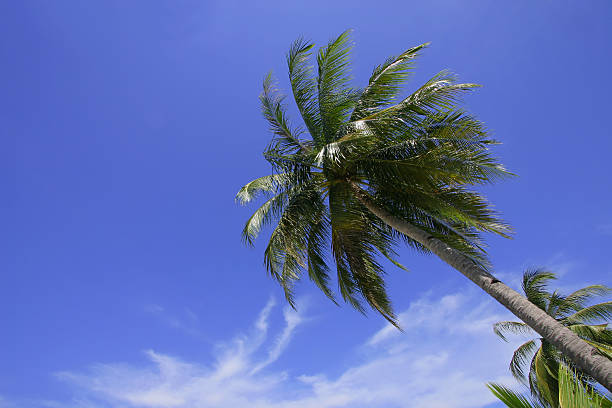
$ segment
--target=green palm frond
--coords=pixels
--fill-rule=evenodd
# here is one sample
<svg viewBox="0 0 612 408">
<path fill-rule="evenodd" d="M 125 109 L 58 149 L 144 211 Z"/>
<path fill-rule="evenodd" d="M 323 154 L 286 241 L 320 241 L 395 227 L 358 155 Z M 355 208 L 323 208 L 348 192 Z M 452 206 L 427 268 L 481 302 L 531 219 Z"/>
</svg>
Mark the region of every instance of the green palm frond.
<svg viewBox="0 0 612 408">
<path fill-rule="evenodd" d="M 554 273 L 538 269 L 530 269 L 524 272 L 522 286 L 523 290 L 529 301 L 537 306 L 542 310 L 546 311 L 550 295 L 546 290 L 546 286 L 549 281 L 556 279 Z"/>
<path fill-rule="evenodd" d="M 308 273 L 310 278 L 323 293 L 331 300 L 337 304 L 332 291 L 329 286 L 330 276 L 330 269 L 325 260 L 327 257 L 328 238 L 331 228 L 328 211 L 322 200 L 318 202 L 317 210 L 313 214 L 313 224 L 308 234 L 307 241 Z"/>
<path fill-rule="evenodd" d="M 542 342 L 542 346 L 538 350 L 535 355 L 533 361 L 533 368 L 530 373 L 530 386 L 532 393 L 538 395 L 541 400 L 544 400 L 554 407 L 558 407 L 558 369 L 559 363 L 551 358 L 546 349 L 546 342 Z"/>
<path fill-rule="evenodd" d="M 436 114 L 442 111 L 454 109 L 456 105 L 461 99 L 464 93 L 481 85 L 469 83 L 456 83 L 457 77 L 449 71 L 441 71 L 424 84 L 423 86 L 406 98 L 397 104 L 366 116 L 361 120 L 370 121 L 382 121 L 387 123 L 391 120 L 396 120 L 414 124 L 418 122 L 418 118 L 432 114 Z"/>
<path fill-rule="evenodd" d="M 302 152 L 308 151 L 312 148 L 307 141 L 300 141 L 298 137 L 299 131 L 291 129 L 283 104 L 284 96 L 279 93 L 274 83 L 271 72 L 264 78 L 263 87 L 263 91 L 260 97 L 262 108 L 262 112 L 270 127 L 270 131 L 275 135 L 270 144 L 274 146 L 274 150 L 285 153 Z"/>
<path fill-rule="evenodd" d="M 300 38 L 293 43 L 287 56 L 287 62 L 292 90 L 296 104 L 308 131 L 316 144 L 320 143 L 321 133 L 321 120 L 318 107 L 317 84 L 314 74 L 314 67 L 308 64 L 311 56 L 314 45 Z"/>
<path fill-rule="evenodd" d="M 384 272 L 376 257 L 377 250 L 381 249 L 386 252 L 391 244 L 392 237 L 388 235 L 384 228 L 377 228 L 379 223 L 361 209 L 361 205 L 352 197 L 344 186 L 335 185 L 330 187 L 329 193 L 330 213 L 332 220 L 332 246 L 334 255 L 339 271 L 350 274 L 352 279 L 347 281 L 343 275 L 339 274 L 338 278 L 345 287 L 345 291 L 342 292 L 343 296 L 352 303 L 359 301 L 355 294 L 360 295 L 373 309 L 377 311 L 390 322 L 397 326 L 396 319 L 386 292 L 382 276 Z"/>
<path fill-rule="evenodd" d="M 584 308 L 588 302 L 594 297 L 604 296 L 612 293 L 612 288 L 604 285 L 590 285 L 583 288 L 577 290 L 570 294 L 566 297 L 567 301 L 573 305 L 580 308 Z"/>
<path fill-rule="evenodd" d="M 584 339 L 598 341 L 604 343 L 610 344 L 612 348 L 612 330 L 608 330 L 608 323 L 595 325 L 583 324 L 571 324 L 567 326 L 567 327 L 582 338 Z"/>
<path fill-rule="evenodd" d="M 559 369 L 559 406 L 562 408 L 607 408 L 612 406 L 612 402 L 598 393 L 592 388 L 585 387 L 578 374 L 571 371 L 568 367 L 561 365 Z"/>
<path fill-rule="evenodd" d="M 402 101 L 402 105 L 409 108 L 436 112 L 441 109 L 452 109 L 465 92 L 481 85 L 470 83 L 457 83 L 457 76 L 450 71 L 444 70 L 434 76 L 415 92 Z"/>
<path fill-rule="evenodd" d="M 429 42 L 409 49 L 396 57 L 390 57 L 382 64 L 375 68 L 369 80 L 368 85 L 363 92 L 351 117 L 351 121 L 359 120 L 394 102 L 395 102 L 401 87 L 409 77 L 410 72 L 413 68 L 414 59 L 418 56 L 420 51 L 429 45 Z"/>
<path fill-rule="evenodd" d="M 244 242 L 251 246 L 254 246 L 254 241 L 259 234 L 263 226 L 268 225 L 281 213 L 286 203 L 287 195 L 286 191 L 274 196 L 262 204 L 259 209 L 255 211 L 247 221 L 243 229 L 242 236 Z"/>
<path fill-rule="evenodd" d="M 535 354 L 538 348 L 538 343 L 534 340 L 529 340 L 518 347 L 513 354 L 510 364 L 510 371 L 516 379 L 523 382 L 527 382 L 528 375 L 526 369 L 527 367 L 529 369 L 535 357 Z"/>
<path fill-rule="evenodd" d="M 608 321 L 612 320 L 612 301 L 610 302 L 605 302 L 586 307 L 578 311 L 567 317 L 566 317 L 565 321 L 569 323 L 590 323 L 604 321 Z"/>
<path fill-rule="evenodd" d="M 318 94 L 319 110 L 321 121 L 323 138 L 327 144 L 336 139 L 338 131 L 343 124 L 354 107 L 359 94 L 348 86 L 350 78 L 349 73 L 350 52 L 352 47 L 350 40 L 350 34 L 351 30 L 347 30 L 334 40 L 330 41 L 326 47 L 322 47 L 317 55 L 318 69 L 317 86 Z"/>
<path fill-rule="evenodd" d="M 579 374 L 573 371 L 565 365 L 560 365 L 558 370 L 559 386 L 559 395 L 558 404 L 553 406 L 561 408 L 610 408 L 612 405 L 612 401 L 598 393 L 595 389 L 585 386 Z M 550 404 L 541 402 L 536 399 L 530 398 L 501 385 L 488 382 L 487 386 L 493 394 L 509 408 L 550 408 Z"/>
<path fill-rule="evenodd" d="M 509 408 L 547 408 L 536 400 L 529 398 L 518 393 L 514 391 L 509 388 L 499 384 L 492 383 L 488 383 L 487 386 L 492 393 Z"/>
<path fill-rule="evenodd" d="M 279 217 L 277 225 L 271 235 L 269 243 L 264 252 L 264 264 L 271 275 L 278 280 L 284 290 L 287 301 L 294 307 L 293 292 L 293 285 L 307 268 L 307 257 L 308 243 L 307 238 L 318 219 L 322 203 L 322 198 L 319 192 L 310 186 L 292 192 L 282 213 Z"/>
<path fill-rule="evenodd" d="M 274 174 L 258 178 L 248 183 L 240 189 L 236 195 L 236 201 L 243 205 L 247 204 L 261 195 L 272 193 L 276 193 L 280 191 L 280 186 L 282 186 L 287 178 L 287 174 L 280 173 L 278 174 Z"/>
<path fill-rule="evenodd" d="M 505 341 L 508 341 L 504 334 L 504 333 L 519 334 L 517 335 L 526 334 L 534 334 L 533 329 L 524 323 L 520 322 L 508 321 L 502 321 L 494 324 L 493 329 L 495 334 Z"/>
</svg>

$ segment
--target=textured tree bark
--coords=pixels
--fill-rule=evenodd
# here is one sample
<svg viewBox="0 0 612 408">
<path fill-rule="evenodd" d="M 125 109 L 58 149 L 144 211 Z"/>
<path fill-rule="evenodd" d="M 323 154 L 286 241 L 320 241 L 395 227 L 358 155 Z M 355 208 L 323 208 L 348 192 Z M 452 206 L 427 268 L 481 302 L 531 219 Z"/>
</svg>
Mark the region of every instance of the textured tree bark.
<svg viewBox="0 0 612 408">
<path fill-rule="evenodd" d="M 374 214 L 389 226 L 403 233 L 423 245 L 451 266 L 467 277 L 553 345 L 572 361 L 575 365 L 594 378 L 607 389 L 612 392 L 612 361 L 603 355 L 579 337 L 529 301 L 520 294 L 497 279 L 490 273 L 477 265 L 470 259 L 429 234 L 409 223 L 391 214 L 373 202 L 369 195 L 356 184 L 350 184 L 357 199 Z"/>
</svg>

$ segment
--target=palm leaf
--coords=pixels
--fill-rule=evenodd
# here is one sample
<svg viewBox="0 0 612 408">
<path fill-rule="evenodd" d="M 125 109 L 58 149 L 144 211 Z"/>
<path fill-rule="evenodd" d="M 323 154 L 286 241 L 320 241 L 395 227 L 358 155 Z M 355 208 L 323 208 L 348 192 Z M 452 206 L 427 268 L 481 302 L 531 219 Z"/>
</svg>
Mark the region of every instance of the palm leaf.
<svg viewBox="0 0 612 408">
<path fill-rule="evenodd" d="M 493 383 L 488 383 L 487 386 L 491 392 L 509 408 L 545 408 L 545 406 L 541 404 L 537 401 L 528 398 L 520 394 L 515 392 L 508 388 L 502 385 Z"/>
<path fill-rule="evenodd" d="M 369 80 L 368 85 L 363 92 L 351 117 L 351 121 L 356 121 L 395 101 L 402 86 L 408 78 L 410 72 L 413 67 L 413 62 L 420 51 L 429 45 L 429 42 L 409 49 L 396 57 L 390 57 L 382 64 L 375 68 Z"/>
<path fill-rule="evenodd" d="M 330 41 L 326 47 L 321 48 L 317 56 L 318 70 L 317 85 L 319 109 L 323 139 L 327 143 L 334 141 L 339 129 L 348 117 L 356 102 L 358 94 L 347 86 L 350 79 L 349 72 L 350 53 L 352 46 L 350 42 L 350 34 L 351 30 L 347 30 L 334 40 Z"/>
<path fill-rule="evenodd" d="M 528 269 L 523 276 L 522 288 L 528 299 L 531 302 L 546 312 L 549 297 L 550 295 L 546 290 L 546 286 L 549 281 L 556 279 L 554 273 L 538 269 Z"/>
<path fill-rule="evenodd" d="M 287 195 L 286 191 L 274 196 L 262 204 L 260 208 L 255 211 L 247 221 L 243 229 L 242 236 L 243 241 L 250 246 L 254 246 L 254 241 L 259 234 L 263 226 L 270 224 L 282 211 L 286 203 Z"/>
<path fill-rule="evenodd" d="M 317 87 L 313 68 L 309 63 L 309 59 L 312 54 L 311 51 L 314 45 L 302 39 L 299 39 L 293 43 L 287 56 L 287 61 L 289 73 L 289 77 L 295 101 L 299 111 L 308 130 L 315 143 L 319 142 L 321 134 L 321 121 L 318 108 Z"/>
<path fill-rule="evenodd" d="M 263 85 L 263 91 L 260 97 L 263 115 L 270 125 L 270 130 L 275 136 L 272 140 L 271 145 L 278 151 L 286 153 L 309 151 L 311 148 L 306 141 L 300 141 L 294 130 L 291 129 L 283 105 L 284 96 L 279 94 L 275 86 L 271 73 L 269 73 L 264 80 Z"/>
<path fill-rule="evenodd" d="M 535 357 L 535 353 L 538 347 L 538 346 L 535 340 L 529 340 L 521 345 L 514 351 L 513 356 L 510 363 L 510 370 L 514 377 L 518 380 L 524 382 L 527 378 L 527 373 L 525 369 L 528 368 L 531 363 Z"/>
<path fill-rule="evenodd" d="M 262 194 L 271 193 L 275 193 L 279 191 L 279 186 L 283 184 L 286 179 L 287 175 L 282 173 L 280 174 L 274 174 L 258 178 L 248 183 L 240 189 L 236 195 L 236 201 L 243 205 L 247 204 Z"/>
<path fill-rule="evenodd" d="M 565 321 L 570 324 L 579 323 L 589 323 L 601 321 L 608 321 L 612 319 L 612 301 L 597 304 L 584 308 L 565 318 Z"/>
<path fill-rule="evenodd" d="M 579 308 L 583 308 L 589 300 L 597 296 L 604 296 L 609 294 L 612 292 L 612 288 L 608 287 L 604 285 L 591 285 L 580 289 L 570 294 L 566 297 L 567 301 Z"/>
<path fill-rule="evenodd" d="M 597 408 L 610 407 L 612 402 L 606 398 L 598 394 L 595 390 L 586 388 L 579 379 L 578 375 L 562 364 L 559 368 L 559 403 L 561 408 Z"/>
<path fill-rule="evenodd" d="M 505 341 L 508 341 L 504 334 L 504 333 L 519 334 L 534 334 L 533 329 L 524 323 L 520 322 L 508 321 L 502 321 L 494 324 L 493 329 L 495 334 Z"/>
</svg>

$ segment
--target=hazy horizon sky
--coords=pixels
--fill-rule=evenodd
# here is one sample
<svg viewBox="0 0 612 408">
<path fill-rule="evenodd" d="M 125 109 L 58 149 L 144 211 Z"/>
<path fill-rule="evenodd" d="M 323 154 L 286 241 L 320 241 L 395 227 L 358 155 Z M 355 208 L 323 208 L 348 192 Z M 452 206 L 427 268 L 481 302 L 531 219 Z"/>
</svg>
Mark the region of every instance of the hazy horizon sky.
<svg viewBox="0 0 612 408">
<path fill-rule="evenodd" d="M 263 263 L 264 235 L 253 249 L 241 245 L 242 224 L 256 207 L 239 207 L 233 199 L 240 186 L 271 171 L 261 154 L 270 138 L 258 101 L 262 79 L 272 69 L 282 89 L 289 91 L 285 55 L 292 41 L 302 36 L 320 45 L 352 27 L 354 86 L 364 86 L 373 68 L 386 59 L 422 42 L 433 42 L 420 59 L 406 94 L 444 68 L 456 72 L 461 80 L 484 85 L 465 99 L 464 106 L 484 121 L 500 144 L 493 151 L 516 177 L 483 189 L 491 201 L 515 230 L 512 241 L 485 235 L 495 273 L 515 287 L 525 267 L 546 267 L 560 275 L 557 287 L 564 291 L 594 283 L 612 284 L 612 263 L 606 251 L 612 244 L 612 194 L 609 167 L 612 140 L 610 128 L 612 5 L 609 1 L 436 1 L 419 2 L 277 1 L 255 2 L 109 0 L 105 1 L 0 1 L 0 140 L 0 181 L 5 193 L 0 247 L 0 408 L 61 407 L 352 407 L 498 407 L 484 382 L 511 380 L 507 367 L 515 343 L 504 343 L 492 333 L 491 323 L 512 317 L 458 273 L 440 261 L 402 248 L 399 259 L 411 272 L 388 268 L 389 293 L 406 332 L 392 331 L 381 317 L 369 311 L 366 318 L 346 305 L 334 306 L 306 280 L 297 286 L 298 312 L 287 309 L 279 286 L 267 276 Z"/>
</svg>

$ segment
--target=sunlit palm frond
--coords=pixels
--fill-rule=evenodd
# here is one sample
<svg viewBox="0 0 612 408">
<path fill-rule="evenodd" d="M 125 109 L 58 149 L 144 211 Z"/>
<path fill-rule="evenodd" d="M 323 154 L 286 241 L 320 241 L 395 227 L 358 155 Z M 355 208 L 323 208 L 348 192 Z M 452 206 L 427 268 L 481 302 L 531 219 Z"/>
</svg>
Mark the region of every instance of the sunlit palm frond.
<svg viewBox="0 0 612 408">
<path fill-rule="evenodd" d="M 533 368 L 530 372 L 529 377 L 529 382 L 532 393 L 538 396 L 540 400 L 544 400 L 549 403 L 552 407 L 558 407 L 558 371 L 559 363 L 550 357 L 547 348 L 546 342 L 542 342 L 541 346 L 536 353 L 533 362 Z"/>
<path fill-rule="evenodd" d="M 594 389 L 585 385 L 580 376 L 565 365 L 560 365 L 558 371 L 557 375 L 559 379 L 559 395 L 558 404 L 553 405 L 520 394 L 504 386 L 488 382 L 487 386 L 495 396 L 509 408 L 548 408 L 552 406 L 562 408 L 608 408 L 612 406 L 612 401 L 600 394 Z"/>
<path fill-rule="evenodd" d="M 559 384 L 559 404 L 560 408 L 607 408 L 612 406 L 612 401 L 602 396 L 592 388 L 585 387 L 578 374 L 571 371 L 568 367 L 561 365 L 558 372 Z"/>
<path fill-rule="evenodd" d="M 240 189 L 236 195 L 236 199 L 240 204 L 244 205 L 252 201 L 262 195 L 271 194 L 269 193 L 275 194 L 281 191 L 281 186 L 284 185 L 288 175 L 284 173 L 278 173 L 258 178 L 248 183 Z"/>
</svg>

